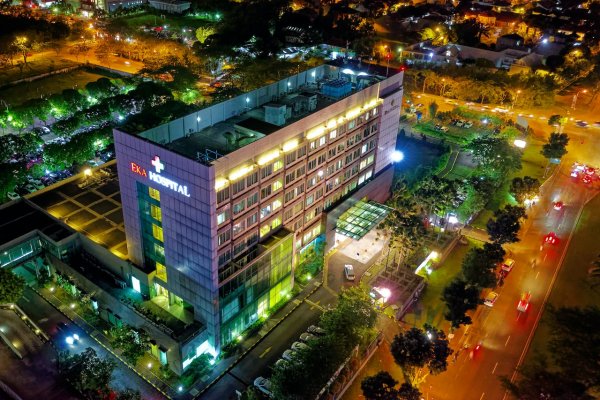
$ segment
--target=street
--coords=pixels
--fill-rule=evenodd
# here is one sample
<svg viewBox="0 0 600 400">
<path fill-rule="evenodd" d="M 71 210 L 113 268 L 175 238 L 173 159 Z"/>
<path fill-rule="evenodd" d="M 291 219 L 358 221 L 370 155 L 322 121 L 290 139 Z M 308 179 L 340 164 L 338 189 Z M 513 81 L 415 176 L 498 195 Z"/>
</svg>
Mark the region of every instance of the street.
<svg viewBox="0 0 600 400">
<path fill-rule="evenodd" d="M 512 378 L 516 368 L 523 360 L 538 323 L 545 302 L 548 297 L 584 204 L 595 193 L 590 188 L 570 177 L 570 162 L 566 161 L 545 186 L 540 200 L 529 213 L 529 220 L 524 224 L 520 242 L 507 246 L 507 258 L 515 258 L 516 264 L 501 287 L 495 290 L 500 295 L 493 307 L 480 306 L 473 317 L 473 324 L 458 332 L 451 342 L 453 349 L 459 352 L 455 362 L 451 360 L 447 371 L 439 376 L 430 376 L 421 389 L 432 399 L 505 399 L 507 395 L 499 378 L 503 376 Z M 523 292 L 531 292 L 531 304 L 526 312 L 518 312 L 517 305 Z M 560 240 L 555 246 L 548 244 L 541 247 L 544 237 L 550 232 L 555 232 Z M 563 210 L 554 210 L 553 203 L 559 200 L 565 203 Z M 478 350 L 473 350 L 478 343 L 482 347 Z"/>
<path fill-rule="evenodd" d="M 39 363 L 44 363 L 47 370 L 56 370 L 56 350 L 68 350 L 75 353 L 82 352 L 86 347 L 91 347 L 97 352 L 99 356 L 113 358 L 113 356 L 82 330 L 76 326 L 63 315 L 31 289 L 27 287 L 23 296 L 18 304 L 36 324 L 50 336 L 54 346 L 45 345 L 49 348 L 45 356 L 40 358 Z M 165 398 L 145 381 L 116 359 L 116 367 L 113 373 L 113 388 L 120 390 L 128 388 L 139 390 L 143 398 L 149 400 Z M 68 345 L 64 339 L 64 334 L 56 330 L 59 322 L 65 323 L 80 336 L 80 341 L 75 345 Z M 36 390 L 35 387 L 19 386 L 19 390 Z M 34 399 L 33 393 L 23 394 L 25 399 Z M 61 381 L 58 386 L 64 386 Z"/>
</svg>

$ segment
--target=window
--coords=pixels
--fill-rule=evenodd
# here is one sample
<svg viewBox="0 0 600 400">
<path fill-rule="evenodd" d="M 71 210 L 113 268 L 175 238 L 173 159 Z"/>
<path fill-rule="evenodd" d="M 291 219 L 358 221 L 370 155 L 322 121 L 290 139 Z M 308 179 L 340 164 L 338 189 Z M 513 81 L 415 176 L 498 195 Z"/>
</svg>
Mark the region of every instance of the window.
<svg viewBox="0 0 600 400">
<path fill-rule="evenodd" d="M 231 258 L 231 249 L 228 249 L 219 255 L 218 262 L 219 266 L 221 266 L 228 262 Z"/>
<path fill-rule="evenodd" d="M 295 196 L 295 190 L 291 190 L 287 192 L 286 191 L 284 198 L 284 200 L 286 203 L 292 200 Z"/>
<path fill-rule="evenodd" d="M 288 154 L 286 154 L 285 158 L 285 162 L 286 164 L 290 164 L 294 162 L 296 159 L 296 152 L 292 152 Z"/>
<path fill-rule="evenodd" d="M 233 205 L 233 214 L 235 215 L 241 212 L 245 209 L 245 200 L 243 200 Z"/>
<path fill-rule="evenodd" d="M 272 206 L 273 206 L 273 210 L 276 210 L 282 206 L 282 202 L 280 198 L 273 201 Z"/>
<path fill-rule="evenodd" d="M 272 192 L 272 186 L 270 185 L 261 189 L 261 199 L 264 199 L 269 196 Z"/>
<path fill-rule="evenodd" d="M 311 150 L 315 150 L 317 147 L 317 142 L 316 140 L 314 141 L 309 142 L 309 149 Z"/>
<path fill-rule="evenodd" d="M 260 211 L 260 215 L 261 219 L 263 219 L 270 215 L 272 211 L 272 207 L 271 205 L 267 205 L 267 206 L 262 208 Z"/>
<path fill-rule="evenodd" d="M 148 187 L 149 195 L 152 199 L 159 201 L 160 201 L 160 192 L 157 190 L 151 187 Z"/>
<path fill-rule="evenodd" d="M 257 221 L 257 213 L 254 213 L 246 219 L 246 223 L 248 227 L 256 223 Z"/>
<path fill-rule="evenodd" d="M 295 178 L 295 174 L 293 171 L 285 176 L 285 184 L 287 185 L 292 182 L 293 182 Z"/>
<path fill-rule="evenodd" d="M 274 229 L 281 225 L 281 218 L 277 217 L 278 218 L 274 218 L 271 222 L 271 229 Z"/>
<path fill-rule="evenodd" d="M 293 217 L 293 213 L 292 209 L 289 209 L 289 208 L 284 211 L 283 218 L 284 221 L 287 221 Z"/>
<path fill-rule="evenodd" d="M 258 172 L 253 172 L 246 178 L 246 183 L 248 188 L 249 187 L 257 183 L 258 181 Z"/>
<path fill-rule="evenodd" d="M 328 150 L 328 156 L 329 158 L 333 158 L 336 154 L 337 153 L 336 148 L 333 148 Z"/>
<path fill-rule="evenodd" d="M 282 188 L 283 185 L 281 180 L 277 180 L 272 184 L 273 192 L 274 192 Z"/>
<path fill-rule="evenodd" d="M 154 224 L 152 224 L 152 234 L 155 239 L 161 241 L 159 242 L 164 242 L 163 231 L 163 230 L 161 227 Z"/>
<path fill-rule="evenodd" d="M 217 224 L 219 225 L 223 223 L 229 219 L 229 210 L 225 210 L 217 215 Z"/>
<path fill-rule="evenodd" d="M 240 180 L 232 184 L 232 194 L 235 195 L 240 192 L 244 190 L 246 186 L 246 181 L 243 179 Z"/>
<path fill-rule="evenodd" d="M 310 188 L 316 185 L 317 180 L 316 177 L 312 177 L 314 178 L 310 178 L 307 182 L 307 187 Z"/>
<path fill-rule="evenodd" d="M 259 238 L 259 237 L 258 233 L 255 232 L 250 235 L 246 237 L 246 244 L 247 246 L 251 246 L 257 243 Z"/>
<path fill-rule="evenodd" d="M 150 207 L 150 211 L 151 217 L 157 221 L 162 221 L 162 213 L 161 208 L 155 205 L 151 204 Z"/>
<path fill-rule="evenodd" d="M 332 130 L 329 134 L 329 138 L 331 139 L 335 139 L 337 136 L 337 130 Z"/>
<path fill-rule="evenodd" d="M 295 171 L 296 175 L 296 178 L 299 178 L 304 176 L 306 172 L 306 168 L 304 165 L 300 167 Z"/>
<path fill-rule="evenodd" d="M 164 282 L 167 282 L 167 271 L 166 267 L 162 264 L 158 262 L 156 262 L 156 277 L 160 279 Z"/>
<path fill-rule="evenodd" d="M 376 109 L 378 108 L 376 108 L 372 110 L 372 115 L 375 116 L 376 115 L 378 110 Z"/>
<path fill-rule="evenodd" d="M 310 171 L 316 168 L 317 164 L 317 162 L 316 157 L 315 159 L 309 160 L 307 167 L 308 167 L 308 171 Z"/>
<path fill-rule="evenodd" d="M 262 237 L 269 233 L 271 229 L 270 225 L 268 224 L 264 224 L 260 229 L 260 237 Z"/>
<path fill-rule="evenodd" d="M 343 152 L 345 148 L 345 144 L 344 143 L 340 143 L 337 147 L 337 152 L 339 153 Z"/>
<path fill-rule="evenodd" d="M 283 168 L 283 162 L 281 159 L 276 161 L 273 164 L 273 170 L 274 172 L 279 170 Z"/>
<path fill-rule="evenodd" d="M 322 137 L 318 139 L 318 145 L 319 147 L 325 145 L 326 141 L 326 136 L 322 136 Z"/>
<path fill-rule="evenodd" d="M 298 158 L 302 157 L 306 155 L 306 148 L 304 145 L 297 150 L 297 156 Z"/>
<path fill-rule="evenodd" d="M 157 243 L 154 243 L 154 251 L 155 255 L 157 255 L 163 258 L 164 258 L 164 247 Z"/>
<path fill-rule="evenodd" d="M 261 178 L 264 179 L 269 176 L 273 173 L 273 165 L 271 164 L 266 166 L 261 169 Z"/>
<path fill-rule="evenodd" d="M 132 276 L 132 284 L 133 290 L 139 293 L 141 293 L 141 289 L 140 280 L 135 277 Z"/>
<path fill-rule="evenodd" d="M 348 122 L 347 127 L 348 125 L 348 130 L 349 130 L 353 129 L 356 125 L 356 119 L 353 120 Z"/>
<path fill-rule="evenodd" d="M 243 240 L 242 242 L 235 244 L 234 247 L 233 252 L 234 256 L 235 256 L 242 252 L 246 247 L 246 244 Z"/>
<path fill-rule="evenodd" d="M 306 196 L 306 205 L 307 207 L 313 204 L 314 200 L 314 196 L 313 194 Z"/>
<path fill-rule="evenodd" d="M 319 155 L 317 159 L 317 165 L 322 165 L 326 160 L 326 154 L 324 153 L 320 155 Z"/>
<path fill-rule="evenodd" d="M 217 203 L 221 203 L 228 199 L 229 197 L 230 189 L 231 188 L 227 187 L 223 189 L 222 189 L 217 192 Z"/>
<path fill-rule="evenodd" d="M 240 234 L 245 228 L 245 221 L 241 221 L 233 225 L 233 235 L 236 236 Z"/>
<path fill-rule="evenodd" d="M 315 200 L 316 200 L 320 199 L 323 195 L 323 188 L 321 187 L 322 188 L 318 188 L 315 193 Z"/>
<path fill-rule="evenodd" d="M 372 133 L 376 131 L 377 131 L 378 127 L 377 123 L 376 123 L 372 125 L 371 126 L 371 131 Z"/>
<path fill-rule="evenodd" d="M 250 208 L 255 205 L 258 201 L 258 192 L 256 192 L 247 197 L 246 204 L 248 208 Z"/>
<path fill-rule="evenodd" d="M 220 246 L 230 241 L 231 237 L 231 232 L 228 228 L 226 231 L 219 234 L 218 237 L 218 246 Z"/>
</svg>

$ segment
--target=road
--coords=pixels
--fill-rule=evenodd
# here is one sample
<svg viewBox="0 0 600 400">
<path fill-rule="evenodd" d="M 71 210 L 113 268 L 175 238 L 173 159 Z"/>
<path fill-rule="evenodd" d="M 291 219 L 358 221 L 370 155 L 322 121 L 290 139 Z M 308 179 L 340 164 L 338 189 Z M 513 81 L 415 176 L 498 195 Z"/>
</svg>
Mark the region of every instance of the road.
<svg viewBox="0 0 600 400">
<path fill-rule="evenodd" d="M 499 297 L 494 307 L 481 306 L 474 315 L 473 325 L 457 333 L 451 344 L 454 349 L 468 348 L 459 352 L 456 362 L 449 365 L 448 371 L 438 376 L 428 378 L 422 389 L 432 399 L 485 399 L 502 400 L 507 395 L 498 377 L 505 376 L 511 378 L 516 368 L 523 360 L 542 312 L 544 304 L 550 292 L 559 267 L 563 259 L 580 213 L 586 201 L 592 197 L 595 190 L 570 177 L 570 163 L 565 163 L 546 185 L 540 201 L 530 212 L 530 216 L 521 233 L 521 241 L 506 247 L 516 263 L 502 287 L 498 288 Z M 531 291 L 531 305 L 523 314 L 516 309 L 521 293 Z M 560 239 L 559 244 L 541 246 L 544 236 L 550 232 L 555 232 Z M 559 212 L 553 208 L 553 201 L 562 200 L 566 206 Z M 471 352 L 478 342 L 483 347 L 478 351 Z"/>
<path fill-rule="evenodd" d="M 319 318 L 325 307 L 335 301 L 335 296 L 327 289 L 320 287 L 291 314 L 286 318 L 260 342 L 236 365 L 205 393 L 199 398 L 204 399 L 218 399 L 222 400 L 235 399 L 235 390 L 242 391 L 248 386 L 253 384 L 254 379 L 259 376 L 269 377 L 271 373 L 271 368 L 280 357 L 284 351 L 288 349 L 293 342 L 298 340 L 301 333 L 305 332 L 307 327 L 318 322 Z"/>
<path fill-rule="evenodd" d="M 27 314 L 40 328 L 50 335 L 52 341 L 58 350 L 68 350 L 73 353 L 82 352 L 86 347 L 91 347 L 102 357 L 107 357 L 112 358 L 114 357 L 82 330 L 76 327 L 63 315 L 27 286 L 24 295 L 19 302 L 19 305 Z M 133 389 L 139 390 L 145 400 L 164 399 L 164 397 L 145 381 L 117 360 L 115 359 L 117 365 L 113 374 L 113 387 L 118 390 L 122 390 L 129 387 Z M 65 335 L 61 332 L 57 331 L 56 327 L 58 322 L 63 322 L 70 326 L 81 338 L 80 343 L 74 346 L 70 345 L 65 342 Z M 45 358 L 38 362 L 45 363 L 47 369 L 55 369 L 56 359 L 56 350 L 48 352 Z"/>
</svg>

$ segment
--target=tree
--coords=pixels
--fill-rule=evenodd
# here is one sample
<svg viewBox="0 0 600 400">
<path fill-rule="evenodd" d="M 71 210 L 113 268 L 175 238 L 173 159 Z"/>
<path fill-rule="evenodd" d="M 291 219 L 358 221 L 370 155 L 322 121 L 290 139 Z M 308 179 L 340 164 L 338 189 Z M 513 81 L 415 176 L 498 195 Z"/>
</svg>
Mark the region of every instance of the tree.
<svg viewBox="0 0 600 400">
<path fill-rule="evenodd" d="M 23 58 L 23 62 L 24 66 L 28 66 L 27 58 L 32 51 L 37 51 L 41 45 L 38 42 L 32 39 L 25 35 L 21 36 L 17 36 L 12 43 L 13 47 L 19 52 L 20 52 Z"/>
<path fill-rule="evenodd" d="M 138 359 L 142 357 L 146 352 L 150 350 L 150 340 L 148 336 L 145 332 L 136 330 L 128 326 L 125 325 L 120 327 L 113 327 L 111 330 L 112 339 L 111 344 L 114 348 L 122 350 L 122 356 L 130 363 L 134 365 L 136 364 Z"/>
<path fill-rule="evenodd" d="M 421 392 L 417 388 L 413 386 L 408 383 L 403 383 L 400 387 L 398 391 L 399 397 L 400 400 L 421 400 L 422 396 Z"/>
<path fill-rule="evenodd" d="M 20 276 L 16 275 L 6 268 L 0 268 L 0 304 L 4 304 L 15 303 L 22 297 L 24 291 L 25 285 L 25 279 Z"/>
<path fill-rule="evenodd" d="M 118 94 L 118 88 L 107 78 L 101 78 L 93 82 L 86 84 L 85 88 L 88 94 L 92 97 L 97 99 L 101 99 L 114 96 Z"/>
<path fill-rule="evenodd" d="M 586 393 L 586 386 L 575 380 L 569 375 L 565 373 L 551 371 L 544 361 L 539 361 L 532 366 L 523 368 L 520 375 L 520 379 L 514 383 L 505 377 L 502 378 L 503 384 L 511 394 L 520 400 L 558 399 L 563 400 L 592 400 L 596 397 L 591 396 Z"/>
<path fill-rule="evenodd" d="M 561 159 L 567 152 L 566 147 L 569 142 L 569 138 L 567 134 L 554 132 L 550 134 L 548 142 L 544 144 L 542 148 L 541 153 L 545 158 L 550 159 Z"/>
<path fill-rule="evenodd" d="M 510 145 L 506 139 L 489 136 L 476 138 L 467 145 L 467 149 L 472 151 L 473 161 L 477 163 L 479 168 L 488 176 L 497 177 L 504 176 L 509 170 L 516 170 L 521 168 L 521 153 L 514 147 Z"/>
<path fill-rule="evenodd" d="M 198 41 L 203 45 L 207 38 L 215 33 L 215 29 L 213 27 L 209 26 L 203 26 L 196 29 L 195 35 Z"/>
<path fill-rule="evenodd" d="M 560 115 L 554 114 L 556 115 L 551 115 L 548 120 L 548 125 L 556 127 L 561 127 L 565 125 L 568 120 L 567 117 Z"/>
<path fill-rule="evenodd" d="M 532 178 L 528 176 L 524 176 L 523 178 L 519 177 L 515 177 L 511 182 L 510 189 L 509 191 L 517 201 L 519 203 L 523 203 L 527 199 L 531 200 L 533 198 L 539 193 L 540 183 L 537 178 Z"/>
<path fill-rule="evenodd" d="M 503 209 L 494 211 L 494 215 L 495 219 L 490 218 L 487 223 L 486 226 L 488 234 L 493 242 L 501 245 L 505 243 L 513 243 L 519 241 L 518 234 L 520 227 L 520 220 L 523 218 L 527 218 L 524 207 L 507 205 Z"/>
<path fill-rule="evenodd" d="M 429 117 L 432 119 L 434 119 L 439 108 L 438 104 L 434 101 L 432 101 L 429 105 Z"/>
<path fill-rule="evenodd" d="M 483 248 L 473 248 L 466 255 L 462 263 L 462 274 L 467 283 L 480 289 L 485 288 L 491 288 L 495 286 L 496 282 L 496 278 L 495 271 L 498 261 L 488 258 L 486 253 Z"/>
<path fill-rule="evenodd" d="M 118 392 L 116 399 L 117 400 L 142 400 L 142 398 L 141 394 L 138 390 L 134 390 L 129 388 L 125 389 L 125 390 Z"/>
<path fill-rule="evenodd" d="M 387 371 L 380 371 L 376 375 L 365 377 L 361 383 L 361 389 L 364 396 L 367 400 L 397 400 L 399 397 L 397 389 L 395 387 L 398 383 Z"/>
<path fill-rule="evenodd" d="M 460 278 L 456 278 L 449 283 L 449 285 L 444 288 L 441 299 L 446 303 L 447 309 L 444 315 L 445 319 L 451 323 L 453 328 L 457 328 L 461 325 L 468 325 L 472 322 L 470 317 L 466 314 L 468 311 L 476 309 L 481 302 L 479 295 L 480 291 L 476 286 L 470 285 L 464 280 Z"/>
<path fill-rule="evenodd" d="M 61 362 L 61 373 L 65 378 L 69 382 L 74 386 L 74 388 L 87 397 L 95 397 L 98 392 L 103 392 L 108 391 L 115 365 L 113 360 L 100 358 L 93 348 L 88 347 L 82 353 L 70 355 L 66 353 L 60 354 Z"/>
<path fill-rule="evenodd" d="M 423 329 L 413 328 L 395 336 L 391 345 L 391 352 L 396 362 L 402 369 L 406 382 L 417 388 L 425 379 L 428 374 L 438 374 L 446 370 L 447 366 L 447 359 L 452 353 L 447 338 L 443 331 L 438 330 L 427 324 L 424 324 Z M 429 373 L 423 374 L 422 369 L 427 367 Z"/>
</svg>

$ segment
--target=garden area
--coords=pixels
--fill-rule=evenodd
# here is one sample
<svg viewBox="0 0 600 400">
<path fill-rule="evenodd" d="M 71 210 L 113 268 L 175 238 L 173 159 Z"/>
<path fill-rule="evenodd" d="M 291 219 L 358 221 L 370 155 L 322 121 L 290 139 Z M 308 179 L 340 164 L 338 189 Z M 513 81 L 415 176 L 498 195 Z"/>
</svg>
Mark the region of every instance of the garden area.
<svg viewBox="0 0 600 400">
<path fill-rule="evenodd" d="M 114 26 L 125 27 L 131 30 L 138 30 L 144 27 L 152 28 L 160 26 L 171 31 L 186 29 L 195 29 L 217 21 L 216 14 L 204 13 L 197 16 L 193 14 L 187 15 L 161 14 L 159 10 L 155 13 L 147 12 L 140 14 L 136 14 L 128 16 L 115 17 L 110 19 L 110 25 Z"/>
<path fill-rule="evenodd" d="M 53 58 L 38 57 L 32 60 L 28 60 L 26 68 L 22 63 L 16 63 L 11 66 L 0 68 L 0 87 L 21 79 L 32 77 L 52 72 L 58 70 L 79 65 L 72 61 L 62 59 L 58 60 Z M 8 102 L 9 102 L 9 99 L 1 97 Z"/>
</svg>

